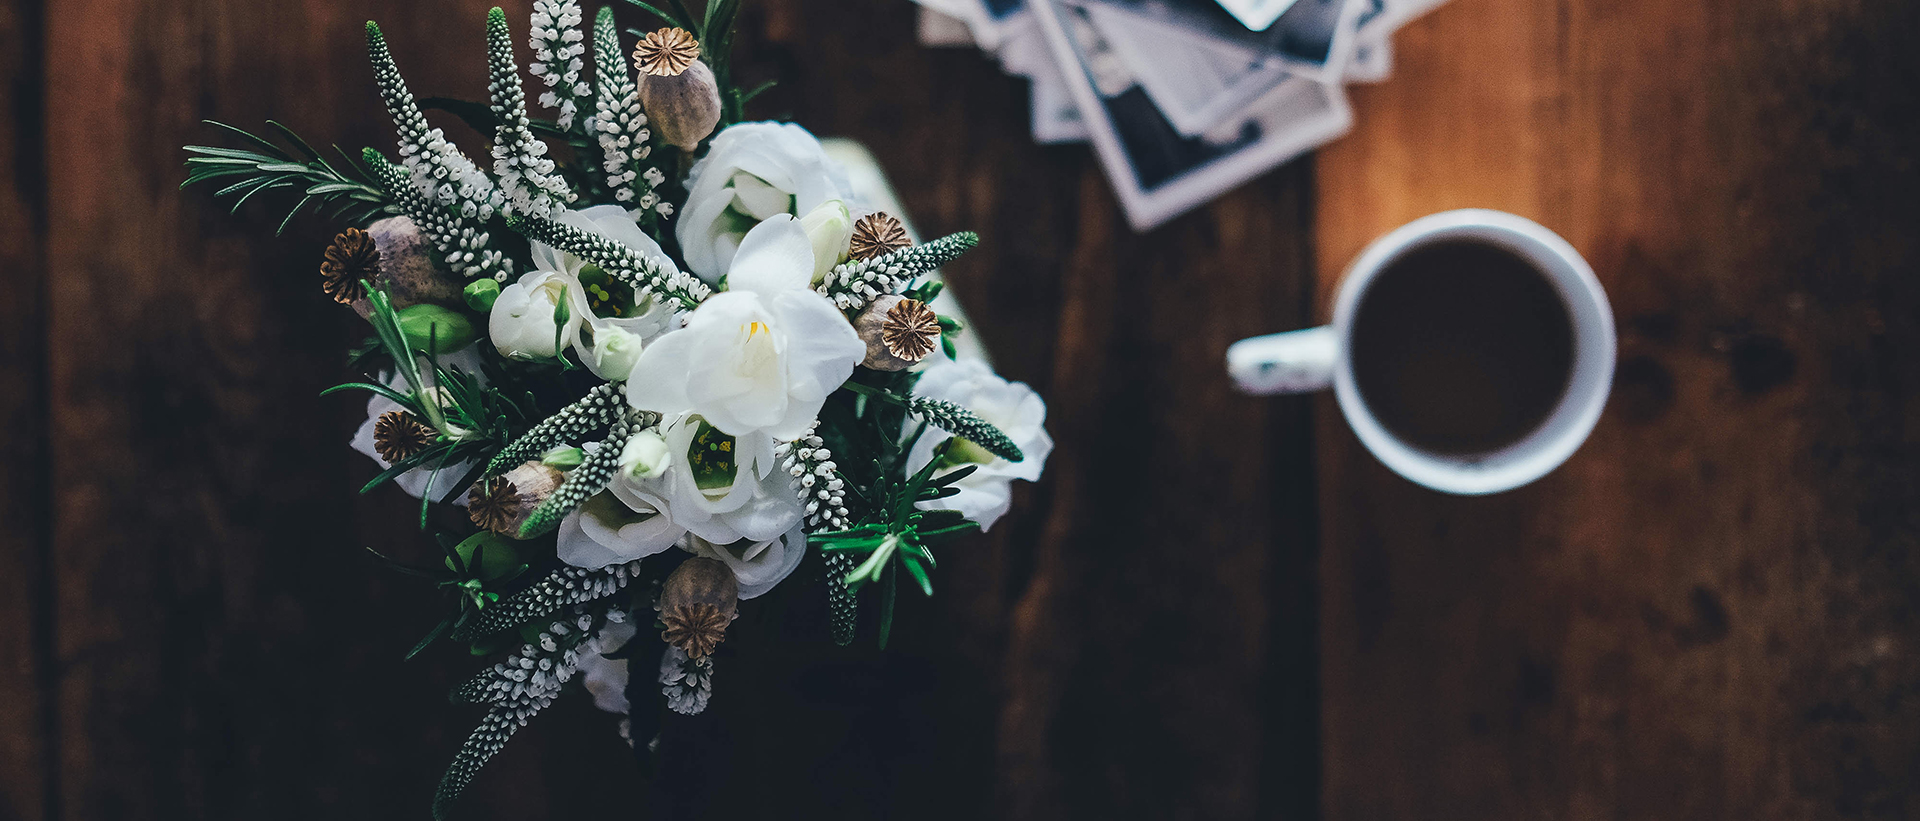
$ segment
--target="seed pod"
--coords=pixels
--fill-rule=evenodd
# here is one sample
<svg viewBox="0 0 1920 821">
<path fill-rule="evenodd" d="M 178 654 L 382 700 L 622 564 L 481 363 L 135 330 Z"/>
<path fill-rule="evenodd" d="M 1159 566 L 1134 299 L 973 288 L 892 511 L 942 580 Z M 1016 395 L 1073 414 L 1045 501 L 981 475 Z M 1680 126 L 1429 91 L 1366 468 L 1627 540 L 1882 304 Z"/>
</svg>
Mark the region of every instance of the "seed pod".
<svg viewBox="0 0 1920 821">
<path fill-rule="evenodd" d="M 862 364 L 871 369 L 885 371 L 903 370 L 927 356 L 938 342 L 941 331 L 936 314 L 922 302 L 892 294 L 876 297 L 854 321 L 854 328 L 867 347 L 867 354 Z"/>
<path fill-rule="evenodd" d="M 455 307 L 464 303 L 462 284 L 452 275 L 444 272 L 433 263 L 433 247 L 410 217 L 396 216 L 376 221 L 363 232 L 371 239 L 378 256 L 376 275 L 368 277 L 375 285 L 386 290 L 395 310 L 426 303 Z M 371 315 L 371 304 L 357 288 L 351 305 L 363 319 Z"/>
<path fill-rule="evenodd" d="M 733 572 L 725 563 L 713 559 L 696 557 L 685 560 L 665 581 L 658 607 L 664 627 L 661 639 L 696 659 L 707 656 L 724 640 L 726 628 L 738 613 L 738 584 Z"/>
<path fill-rule="evenodd" d="M 528 461 L 498 477 L 484 478 L 474 484 L 469 493 L 469 515 L 474 524 L 483 529 L 510 536 L 516 535 L 533 511 L 563 483 L 565 477 L 562 472 L 539 461 Z"/>
<path fill-rule="evenodd" d="M 690 153 L 713 131 L 721 116 L 721 101 L 712 69 L 699 60 L 699 45 L 691 34 L 680 28 L 663 28 L 647 35 L 636 48 L 633 59 L 640 72 L 638 92 L 649 123 L 665 142 Z"/>
</svg>

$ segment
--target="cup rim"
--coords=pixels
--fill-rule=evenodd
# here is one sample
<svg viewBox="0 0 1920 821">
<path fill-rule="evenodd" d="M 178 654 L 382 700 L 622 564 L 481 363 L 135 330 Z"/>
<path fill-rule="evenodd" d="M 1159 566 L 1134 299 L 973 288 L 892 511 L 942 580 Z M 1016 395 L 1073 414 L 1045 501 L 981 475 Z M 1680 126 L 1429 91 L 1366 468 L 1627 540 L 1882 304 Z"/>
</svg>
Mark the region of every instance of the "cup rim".
<svg viewBox="0 0 1920 821">
<path fill-rule="evenodd" d="M 1359 439 L 1383 464 L 1411 481 L 1439 491 L 1463 495 L 1489 494 L 1524 486 L 1560 466 L 1580 447 L 1597 423 L 1611 389 L 1617 342 L 1611 308 L 1601 285 L 1582 256 L 1558 234 L 1524 217 L 1487 209 L 1462 209 L 1433 214 L 1403 225 L 1371 243 L 1347 269 L 1335 301 L 1332 322 L 1338 341 L 1333 386 L 1342 414 Z M 1350 364 L 1352 319 L 1362 298 L 1385 267 L 1410 250 L 1449 238 L 1473 238 L 1497 245 L 1528 259 L 1553 285 L 1568 313 L 1574 336 L 1574 359 L 1566 391 L 1545 420 L 1526 436 L 1495 451 L 1464 456 L 1431 452 L 1408 443 L 1388 431 L 1371 412 L 1359 392 Z"/>
</svg>

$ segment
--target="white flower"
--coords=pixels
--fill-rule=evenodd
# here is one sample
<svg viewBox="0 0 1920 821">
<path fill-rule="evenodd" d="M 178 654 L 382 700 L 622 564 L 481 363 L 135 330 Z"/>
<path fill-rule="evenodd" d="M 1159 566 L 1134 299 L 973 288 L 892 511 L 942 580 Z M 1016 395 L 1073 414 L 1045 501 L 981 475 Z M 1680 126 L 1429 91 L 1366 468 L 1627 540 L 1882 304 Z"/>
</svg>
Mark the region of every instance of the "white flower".
<svg viewBox="0 0 1920 821">
<path fill-rule="evenodd" d="M 651 479 L 661 476 L 671 464 L 671 449 L 662 436 L 656 431 L 649 429 L 631 437 L 623 449 L 618 464 L 622 475 L 638 479 Z"/>
<path fill-rule="evenodd" d="M 577 662 L 585 688 L 592 696 L 596 707 L 604 711 L 624 715 L 631 711 L 625 693 L 629 680 L 629 660 L 624 658 L 610 659 L 603 655 L 623 648 L 638 632 L 632 620 L 607 623 L 587 646 L 577 653 Z"/>
<path fill-rule="evenodd" d="M 944 459 L 949 464 L 935 474 L 941 475 L 971 463 L 979 469 L 953 485 L 961 491 L 952 497 L 920 503 L 922 508 L 956 510 L 987 529 L 1010 508 L 1010 484 L 1013 479 L 1036 481 L 1054 444 L 1043 427 L 1046 409 L 1042 398 L 1024 383 L 1008 383 L 979 360 L 954 361 L 942 359 L 924 372 L 913 391 L 920 396 L 953 402 L 969 409 L 1004 432 L 1021 450 L 1025 459 L 1017 463 L 998 458 L 966 439 L 957 440 Z M 929 463 L 938 443 L 953 438 L 931 428 L 909 455 L 905 470 L 910 476 Z"/>
<path fill-rule="evenodd" d="M 865 345 L 833 303 L 808 287 L 813 268 L 812 244 L 797 220 L 783 214 L 763 222 L 747 235 L 728 275 L 728 291 L 713 295 L 689 315 L 686 327 L 657 338 L 643 351 L 627 384 L 629 402 L 636 408 L 672 415 L 691 411 L 725 433 L 740 436 L 762 433 L 785 441 L 804 434 L 829 394 L 842 385 L 865 355 Z"/>
<path fill-rule="evenodd" d="M 595 569 L 660 553 L 672 546 L 686 530 L 674 521 L 664 500 L 651 490 L 623 477 L 614 481 L 607 491 L 594 496 L 563 520 L 557 535 L 557 556 L 564 562 L 573 566 Z"/>
<path fill-rule="evenodd" d="M 672 461 L 664 476 L 647 484 L 661 495 L 676 524 L 704 539 L 725 544 L 744 539 L 765 540 L 777 537 L 799 522 L 803 512 L 786 473 L 780 469 L 773 451 L 774 439 L 762 432 L 736 438 L 723 433 L 696 416 L 684 416 L 669 421 L 664 430 Z"/>
<path fill-rule="evenodd" d="M 758 223 L 779 214 L 802 216 L 828 200 L 846 200 L 851 192 L 843 170 L 829 159 L 816 138 L 798 125 L 764 122 L 731 125 L 713 138 L 708 154 L 691 168 L 687 186 L 689 194 L 675 230 L 690 270 L 713 285 L 726 273 L 745 234 Z"/>
<path fill-rule="evenodd" d="M 524 359 L 543 359 L 555 357 L 560 350 L 577 342 L 585 306 L 579 283 L 567 274 L 548 271 L 533 271 L 501 290 L 489 314 L 488 336 L 503 356 Z M 564 322 L 556 322 L 557 307 L 565 300 L 570 310 Z"/>
<path fill-rule="evenodd" d="M 814 272 L 809 282 L 818 284 L 831 269 L 845 260 L 853 231 L 853 218 L 845 203 L 838 200 L 830 200 L 806 213 L 800 220 L 812 243 L 815 261 Z"/>
<path fill-rule="evenodd" d="M 597 293 L 581 280 L 589 265 L 577 256 L 534 241 L 530 254 L 535 270 L 501 291 L 489 316 L 489 337 L 503 355 L 519 358 L 550 358 L 571 346 L 594 374 L 610 381 L 625 379 L 639 358 L 644 341 L 669 329 L 675 312 L 670 303 L 648 299 L 624 317 L 600 316 L 594 309 Z M 607 205 L 560 213 L 558 221 L 626 245 L 648 256 L 666 261 L 665 254 L 620 206 Z M 556 323 L 556 309 L 564 295 L 568 306 L 566 322 Z"/>
<path fill-rule="evenodd" d="M 459 485 L 458 479 L 472 467 L 470 461 L 447 465 L 435 478 L 431 467 L 414 468 L 394 478 L 393 483 L 413 498 L 420 498 L 432 481 L 433 500 L 437 502 L 453 501 L 464 506 L 466 488 Z M 369 457 L 384 471 L 391 464 L 381 458 L 375 445 L 375 427 L 379 417 L 391 411 L 403 409 L 399 404 L 377 394 L 368 401 L 368 419 L 358 428 L 350 444 L 353 449 Z M 470 345 L 460 351 L 438 357 L 440 368 L 460 371 L 478 377 L 482 372 L 479 351 Z M 403 393 L 410 390 L 403 377 L 396 373 L 385 379 L 385 384 Z M 421 368 L 424 379 L 432 380 L 431 370 L 423 357 Z"/>
<path fill-rule="evenodd" d="M 793 572 L 803 558 L 807 545 L 807 534 L 797 522 L 790 530 L 775 538 L 761 541 L 743 540 L 730 543 L 716 543 L 696 537 L 689 540 L 689 550 L 696 555 L 719 560 L 729 566 L 735 574 L 739 589 L 739 598 L 743 600 L 754 598 L 769 591 Z"/>
</svg>

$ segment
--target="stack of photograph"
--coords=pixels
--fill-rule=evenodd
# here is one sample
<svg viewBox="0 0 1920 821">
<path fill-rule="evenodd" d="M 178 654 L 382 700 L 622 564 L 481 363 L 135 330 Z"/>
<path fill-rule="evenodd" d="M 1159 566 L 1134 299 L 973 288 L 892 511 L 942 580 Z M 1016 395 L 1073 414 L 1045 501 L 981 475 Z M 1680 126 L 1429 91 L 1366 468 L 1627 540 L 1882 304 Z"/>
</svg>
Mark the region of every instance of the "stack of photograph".
<svg viewBox="0 0 1920 821">
<path fill-rule="evenodd" d="M 916 0 L 922 5 L 921 39 L 931 46 L 975 45 L 997 57 L 1006 71 L 1032 80 L 1032 136 L 1041 143 L 1091 141 L 1134 229 L 1147 231 L 1349 131 L 1353 119 L 1344 88 L 1347 83 L 1384 81 L 1392 71 L 1391 36 L 1400 26 L 1446 0 Z"/>
</svg>

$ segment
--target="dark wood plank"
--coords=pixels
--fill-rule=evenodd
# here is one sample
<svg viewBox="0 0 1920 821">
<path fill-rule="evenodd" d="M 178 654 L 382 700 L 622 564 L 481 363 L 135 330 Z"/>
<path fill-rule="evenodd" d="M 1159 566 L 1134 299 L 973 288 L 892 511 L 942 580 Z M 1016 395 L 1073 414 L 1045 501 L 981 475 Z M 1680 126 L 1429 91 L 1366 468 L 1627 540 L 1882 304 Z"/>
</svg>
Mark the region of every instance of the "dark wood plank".
<svg viewBox="0 0 1920 821">
<path fill-rule="evenodd" d="M 1469 204 L 1515 210 L 1561 232 L 1588 256 L 1610 293 L 1621 330 L 1621 363 L 1610 408 L 1590 442 L 1563 469 L 1534 486 L 1490 499 L 1442 498 L 1394 477 L 1367 455 L 1321 402 L 1325 805 L 1328 818 L 1898 818 L 1920 813 L 1920 725 L 1916 545 L 1916 358 L 1916 181 L 1916 8 L 1910 4 L 1778 0 L 1701 3 L 1457 0 L 1399 36 L 1395 79 L 1355 93 L 1359 128 L 1318 162 L 1320 268 L 1325 289 L 1365 242 L 1409 218 Z"/>
<path fill-rule="evenodd" d="M 363 49 L 362 21 L 380 18 L 416 90 L 484 98 L 483 2 L 167 2 L 72 0 L 49 8 L 50 248 L 55 559 L 58 577 L 60 785 L 68 818 L 423 817 L 436 779 L 477 717 L 447 705 L 445 692 L 481 663 L 451 649 L 407 665 L 400 658 L 434 620 L 434 593 L 371 562 L 361 545 L 417 560 L 426 548 L 408 526 L 411 505 L 394 491 L 361 500 L 353 491 L 375 471 L 345 444 L 364 411 L 363 400 L 314 397 L 345 374 L 340 353 L 364 334 L 364 323 L 319 297 L 314 267 L 330 231 L 312 221 L 275 240 L 273 213 L 253 208 L 232 219 L 201 190 L 178 192 L 183 145 L 224 139 L 197 121 L 208 116 L 253 128 L 277 117 L 319 143 L 392 147 Z M 620 783 L 632 770 L 611 718 L 572 704 L 519 740 L 497 766 L 516 775 L 475 803 L 478 815 L 591 817 L 625 809 Z"/>
<path fill-rule="evenodd" d="M 42 163 L 42 6 L 35 1 L 0 6 L 0 88 L 5 88 L 11 128 L 0 128 L 0 294 L 0 389 L 0 523 L 0 615 L 0 658 L 7 659 L 0 680 L 0 819 L 46 818 L 58 804 L 48 790 L 53 752 L 48 687 L 51 668 L 48 615 L 52 594 L 46 583 L 50 498 L 45 456 L 47 425 L 44 247 L 45 191 Z"/>
<path fill-rule="evenodd" d="M 1309 817 L 1315 801 L 1311 523 L 1306 406 L 1234 397 L 1220 377 L 1220 356 L 1229 340 L 1305 318 L 1311 284 L 1305 166 L 1279 172 L 1152 236 L 1130 234 L 1087 148 L 1033 146 L 1028 134 L 1025 86 L 972 50 L 927 50 L 914 43 L 910 3 L 750 4 L 742 77 L 781 78 L 759 111 L 869 144 L 925 233 L 977 229 L 984 243 L 947 271 L 1003 372 L 1044 392 L 1057 445 L 1044 483 L 1018 492 L 1014 511 L 977 545 L 943 554 L 939 595 L 928 605 L 909 599 L 892 655 L 933 671 L 936 681 L 895 729 L 866 741 L 914 761 L 893 779 L 870 784 L 903 817 Z M 751 743 L 773 761 L 807 744 L 764 732 Z M 813 787 L 795 781 L 779 800 L 789 811 L 814 806 Z"/>
</svg>

